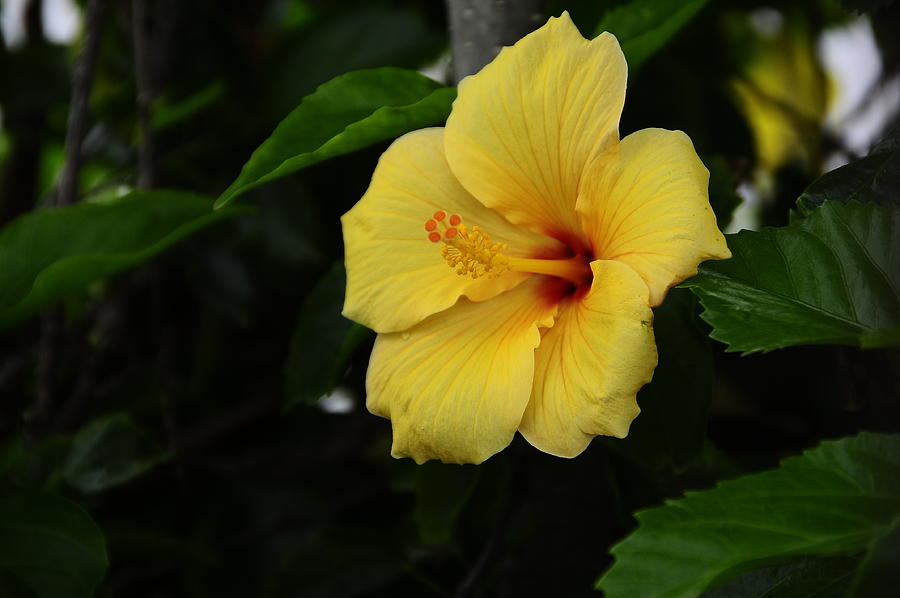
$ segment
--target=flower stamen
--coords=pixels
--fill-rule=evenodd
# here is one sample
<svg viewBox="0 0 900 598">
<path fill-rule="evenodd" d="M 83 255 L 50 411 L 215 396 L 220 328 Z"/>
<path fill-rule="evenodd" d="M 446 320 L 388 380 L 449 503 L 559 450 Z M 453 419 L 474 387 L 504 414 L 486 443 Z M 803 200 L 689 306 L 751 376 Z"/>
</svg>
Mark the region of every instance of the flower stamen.
<svg viewBox="0 0 900 598">
<path fill-rule="evenodd" d="M 592 275 L 588 259 L 583 256 L 578 256 L 562 259 L 541 259 L 509 257 L 503 253 L 508 249 L 507 243 L 496 243 L 491 240 L 490 236 L 477 225 L 470 229 L 463 224 L 460 214 L 451 214 L 448 219 L 446 211 L 437 211 L 424 224 L 430 242 L 444 242 L 440 252 L 447 264 L 459 275 L 477 279 L 482 277 L 495 278 L 508 271 L 515 271 L 546 275 L 564 279 L 579 285 L 591 281 Z M 438 227 L 443 228 L 443 235 L 438 231 Z"/>
<path fill-rule="evenodd" d="M 470 276 L 474 279 L 482 277 L 494 278 L 508 270 L 508 258 L 501 253 L 507 248 L 506 244 L 492 242 L 489 235 L 478 226 L 474 226 L 470 229 L 462 223 L 462 218 L 457 214 L 448 215 L 443 211 L 438 211 L 425 224 L 425 229 L 431 242 L 443 241 L 441 252 L 445 261 L 458 275 Z M 444 229 L 443 235 L 436 231 L 439 225 Z"/>
</svg>

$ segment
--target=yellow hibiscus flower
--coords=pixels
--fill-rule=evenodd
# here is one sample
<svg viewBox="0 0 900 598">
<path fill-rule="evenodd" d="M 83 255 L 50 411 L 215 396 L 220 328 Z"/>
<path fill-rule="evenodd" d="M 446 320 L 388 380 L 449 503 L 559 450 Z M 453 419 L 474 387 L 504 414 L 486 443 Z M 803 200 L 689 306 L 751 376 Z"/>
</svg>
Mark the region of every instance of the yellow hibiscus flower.
<svg viewBox="0 0 900 598">
<path fill-rule="evenodd" d="M 347 276 L 344 315 L 378 332 L 367 375 L 367 406 L 371 412 L 391 419 L 393 430 L 392 456 L 460 463 L 479 463 L 508 446 L 517 430 L 534 446 L 553 455 L 575 457 L 598 435 L 624 437 L 637 413 L 636 392 L 651 379 L 657 360 L 650 307 L 660 304 L 669 288 L 696 272 L 700 260 L 731 257 L 707 199 L 708 173 L 684 132 L 646 129 L 619 140 L 618 123 L 625 96 L 626 64 L 616 39 L 607 32 L 588 42 L 564 13 L 507 49 L 478 73 L 463 80 L 446 127 L 415 131 L 396 140 L 381 157 L 365 196 L 342 218 Z"/>
</svg>

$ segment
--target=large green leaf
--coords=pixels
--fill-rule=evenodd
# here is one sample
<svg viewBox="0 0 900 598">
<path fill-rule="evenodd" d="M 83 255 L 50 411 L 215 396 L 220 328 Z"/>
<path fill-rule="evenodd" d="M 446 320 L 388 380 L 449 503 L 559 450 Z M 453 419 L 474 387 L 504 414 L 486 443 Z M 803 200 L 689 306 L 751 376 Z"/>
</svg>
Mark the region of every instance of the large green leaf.
<svg viewBox="0 0 900 598">
<path fill-rule="evenodd" d="M 79 204 L 63 208 L 39 210 L 20 217 L 0 232 L 0 330 L 29 316 L 71 292 L 84 288 L 88 284 L 144 262 L 185 237 L 217 221 L 235 214 L 236 210 L 212 212 L 212 198 L 175 191 L 136 191 L 119 199 L 104 204 Z"/>
<path fill-rule="evenodd" d="M 677 32 L 685 25 L 704 7 L 708 0 L 633 0 L 611 9 L 603 15 L 596 29 L 597 36 L 604 31 L 612 32 L 618 39 L 628 63 L 629 71 L 633 73 L 639 70 L 643 63 L 664 47 Z"/>
<path fill-rule="evenodd" d="M 872 541 L 887 534 L 900 512 L 900 435 L 866 434 L 825 443 L 799 456 L 784 460 L 779 468 L 721 483 L 712 490 L 686 493 L 685 497 L 636 514 L 638 529 L 611 550 L 616 561 L 598 582 L 609 598 L 676 598 L 693 596 L 744 571 L 796 557 L 853 555 L 864 551 Z"/>
<path fill-rule="evenodd" d="M 52 494 L 29 490 L 0 490 L 0 592 L 4 598 L 90 598 L 103 576 L 108 564 L 104 539 L 100 530 L 86 512 L 76 504 Z"/>
<path fill-rule="evenodd" d="M 883 207 L 873 204 L 827 202 L 806 218 L 796 219 L 789 227 L 764 229 L 758 232 L 744 231 L 727 237 L 734 257 L 729 260 L 703 263 L 697 276 L 685 282 L 700 299 L 705 309 L 701 317 L 714 327 L 711 337 L 728 344 L 730 351 L 756 352 L 796 345 L 819 344 L 848 344 L 866 348 L 899 345 L 900 340 L 900 253 L 896 250 L 900 224 L 900 206 Z"/>
<path fill-rule="evenodd" d="M 827 201 L 876 203 L 882 205 L 900 205 L 900 126 L 898 126 L 876 145 L 868 156 L 824 174 L 807 188 L 799 198 L 797 202 L 798 209 L 805 215 L 809 215 L 814 209 Z"/>
<path fill-rule="evenodd" d="M 889 598 L 895 595 L 896 591 L 900 586 L 900 526 L 899 516 L 884 535 L 875 539 L 869 547 L 853 581 L 849 595 L 852 598 Z"/>
<path fill-rule="evenodd" d="M 351 72 L 337 77 L 322 85 L 287 116 L 253 154 L 238 177 L 222 194 L 216 202 L 217 208 L 227 204 L 239 195 L 257 186 L 295 172 L 328 158 L 352 152 L 381 141 L 392 139 L 409 131 L 441 123 L 447 119 L 456 89 L 444 87 L 414 71 L 387 67 Z"/>
<path fill-rule="evenodd" d="M 67 482 L 84 493 L 98 492 L 126 482 L 144 473 L 168 458 L 167 454 L 154 445 L 126 414 L 115 414 L 97 419 L 76 434 L 63 468 L 63 476 Z"/>
<path fill-rule="evenodd" d="M 826 598 L 833 596 L 845 596 L 853 579 L 854 573 L 858 570 L 860 561 L 859 556 L 805 557 L 794 559 L 789 562 L 753 570 L 709 591 L 703 593 L 702 598 Z"/>
<path fill-rule="evenodd" d="M 338 262 L 318 283 L 310 293 L 301 309 L 291 342 L 291 350 L 285 365 L 285 397 L 288 405 L 313 403 L 335 388 L 353 351 L 373 335 L 368 329 L 345 318 L 341 315 L 346 277 L 342 261 Z"/>
</svg>

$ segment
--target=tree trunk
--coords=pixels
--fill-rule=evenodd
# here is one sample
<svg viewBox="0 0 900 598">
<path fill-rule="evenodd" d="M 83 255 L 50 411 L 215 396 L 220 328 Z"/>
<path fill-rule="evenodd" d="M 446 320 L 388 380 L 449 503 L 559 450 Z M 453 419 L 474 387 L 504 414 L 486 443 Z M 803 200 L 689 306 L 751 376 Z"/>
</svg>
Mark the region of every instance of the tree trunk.
<svg viewBox="0 0 900 598">
<path fill-rule="evenodd" d="M 455 84 L 464 77 L 477 72 L 497 55 L 503 46 L 511 45 L 543 23 L 544 17 L 542 10 L 543 0 L 447 0 L 453 63 L 453 80 Z"/>
</svg>

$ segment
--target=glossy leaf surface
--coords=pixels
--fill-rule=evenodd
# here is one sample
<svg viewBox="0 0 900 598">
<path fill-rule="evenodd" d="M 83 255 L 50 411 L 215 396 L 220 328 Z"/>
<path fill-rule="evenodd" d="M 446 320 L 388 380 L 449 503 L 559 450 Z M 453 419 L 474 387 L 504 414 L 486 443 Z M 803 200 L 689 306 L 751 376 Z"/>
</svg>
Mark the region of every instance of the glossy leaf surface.
<svg viewBox="0 0 900 598">
<path fill-rule="evenodd" d="M 869 543 L 887 533 L 900 512 L 900 436 L 865 433 L 858 436 L 827 442 L 801 455 L 784 460 L 779 468 L 725 482 L 710 490 L 686 493 L 685 497 L 636 514 L 639 528 L 611 550 L 616 562 L 597 584 L 610 598 L 627 597 L 685 598 L 695 596 L 714 585 L 763 564 L 806 555 L 852 555 L 865 549 Z"/>
<path fill-rule="evenodd" d="M 351 72 L 337 77 L 322 85 L 287 116 L 253 154 L 237 178 L 217 200 L 216 207 L 224 206 L 239 195 L 257 186 L 293 173 L 323 160 L 358 150 L 375 143 L 391 139 L 410 131 L 443 122 L 449 114 L 451 104 L 456 94 L 455 89 L 444 87 L 414 71 L 394 68 L 379 68 Z"/>
<path fill-rule="evenodd" d="M 714 329 L 711 337 L 729 345 L 729 351 L 757 352 L 797 345 L 820 344 L 842 344 L 869 347 L 896 346 L 900 341 L 900 254 L 896 250 L 896 239 L 900 229 L 900 207 L 882 207 L 872 204 L 826 202 L 807 218 L 797 219 L 789 227 L 764 229 L 758 232 L 744 231 L 727 237 L 734 257 L 729 260 L 702 264 L 698 275 L 684 283 L 698 295 L 705 309 L 702 316 Z"/>
</svg>

